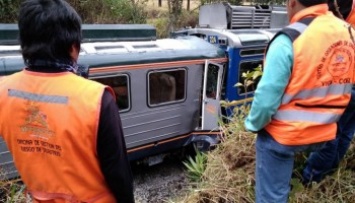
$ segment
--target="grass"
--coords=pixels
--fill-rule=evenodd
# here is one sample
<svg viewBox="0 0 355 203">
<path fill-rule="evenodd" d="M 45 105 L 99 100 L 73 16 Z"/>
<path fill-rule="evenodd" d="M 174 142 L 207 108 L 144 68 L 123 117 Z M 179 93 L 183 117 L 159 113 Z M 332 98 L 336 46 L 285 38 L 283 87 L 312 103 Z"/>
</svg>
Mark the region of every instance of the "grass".
<svg viewBox="0 0 355 203">
<path fill-rule="evenodd" d="M 4 180 L 0 181 L 0 202 L 3 203 L 24 203 L 26 202 L 25 189 L 25 185 L 24 185 L 17 179 L 15 180 Z"/>
</svg>

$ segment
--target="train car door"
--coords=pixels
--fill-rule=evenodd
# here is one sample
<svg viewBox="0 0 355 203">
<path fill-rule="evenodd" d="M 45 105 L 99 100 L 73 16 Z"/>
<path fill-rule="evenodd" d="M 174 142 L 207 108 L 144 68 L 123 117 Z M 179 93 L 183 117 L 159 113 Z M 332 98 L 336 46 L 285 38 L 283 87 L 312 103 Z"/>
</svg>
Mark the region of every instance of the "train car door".
<svg viewBox="0 0 355 203">
<path fill-rule="evenodd" d="M 202 121 L 201 126 L 202 130 L 214 130 L 218 129 L 218 124 L 219 118 L 221 114 L 220 105 L 220 95 L 222 83 L 223 67 L 224 66 L 214 63 L 207 60 L 205 64 L 204 73 L 203 93 L 202 102 Z"/>
</svg>

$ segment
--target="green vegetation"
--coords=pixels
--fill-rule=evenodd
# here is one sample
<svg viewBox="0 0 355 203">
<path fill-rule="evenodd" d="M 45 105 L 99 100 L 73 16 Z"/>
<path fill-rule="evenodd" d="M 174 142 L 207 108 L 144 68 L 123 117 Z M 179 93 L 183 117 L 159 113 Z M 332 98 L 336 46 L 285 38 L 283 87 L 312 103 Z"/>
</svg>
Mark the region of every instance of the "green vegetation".
<svg viewBox="0 0 355 203">
<path fill-rule="evenodd" d="M 147 11 L 145 10 L 145 6 L 148 0 L 138 0 L 134 1 L 128 0 L 103 0 L 99 1 L 95 0 L 67 0 L 69 4 L 73 6 L 77 11 L 82 18 L 84 23 L 146 23 Z M 18 10 L 21 0 L 0 0 L 0 23 L 14 23 L 16 22 Z"/>
<path fill-rule="evenodd" d="M 196 155 L 194 160 L 191 156 L 189 156 L 187 161 L 183 162 L 183 163 L 186 167 L 188 170 L 188 176 L 192 182 L 198 182 L 201 180 L 206 169 L 207 157 L 205 153 L 201 152 L 195 147 L 195 149 Z"/>
</svg>

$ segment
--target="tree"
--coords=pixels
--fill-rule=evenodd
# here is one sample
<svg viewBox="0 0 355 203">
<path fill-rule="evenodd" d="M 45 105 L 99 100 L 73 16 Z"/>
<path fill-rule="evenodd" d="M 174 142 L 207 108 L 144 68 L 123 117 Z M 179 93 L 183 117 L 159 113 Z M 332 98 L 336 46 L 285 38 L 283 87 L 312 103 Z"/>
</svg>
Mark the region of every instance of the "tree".
<svg viewBox="0 0 355 203">
<path fill-rule="evenodd" d="M 169 18 L 170 19 L 169 26 L 169 30 L 171 31 L 175 30 L 175 28 L 178 22 L 178 20 L 182 12 L 182 6 L 183 0 L 168 0 Z"/>
</svg>

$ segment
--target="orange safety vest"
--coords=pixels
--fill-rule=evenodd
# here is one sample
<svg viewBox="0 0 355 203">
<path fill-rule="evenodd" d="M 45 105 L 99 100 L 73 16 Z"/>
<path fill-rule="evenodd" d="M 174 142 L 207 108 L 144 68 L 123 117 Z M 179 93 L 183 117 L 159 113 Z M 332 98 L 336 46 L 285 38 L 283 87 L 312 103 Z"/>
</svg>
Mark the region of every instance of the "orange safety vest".
<svg viewBox="0 0 355 203">
<path fill-rule="evenodd" d="M 354 26 L 355 26 L 355 1 L 353 1 L 352 8 L 346 20 L 347 22 Z"/>
<path fill-rule="evenodd" d="M 352 85 L 354 82 L 354 69 L 355 65 L 354 60 L 355 55 L 354 50 L 354 46 L 347 28 L 347 23 L 335 17 L 332 13 L 327 11 L 329 7 L 325 4 L 313 6 L 303 10 L 296 14 L 292 19 L 290 25 L 286 27 L 278 34 L 285 34 L 290 37 L 293 43 L 293 48 L 294 60 L 290 80 L 285 90 L 280 107 L 272 118 L 271 122 L 264 128 L 278 142 L 285 145 L 301 145 L 327 141 L 335 138 L 336 130 L 336 123 L 349 102 Z"/>
<path fill-rule="evenodd" d="M 100 111 L 100 106 L 103 93 L 106 88 L 114 94 L 112 89 L 93 81 L 87 80 L 69 72 L 49 74 L 32 72 L 24 70 L 1 79 L 0 84 L 0 102 L 1 106 L 0 123 L 0 132 L 13 156 L 15 165 L 22 179 L 35 202 L 58 203 L 78 202 L 93 203 L 112 203 L 116 201 L 109 189 L 99 166 L 96 149 L 96 144 Z"/>
</svg>

